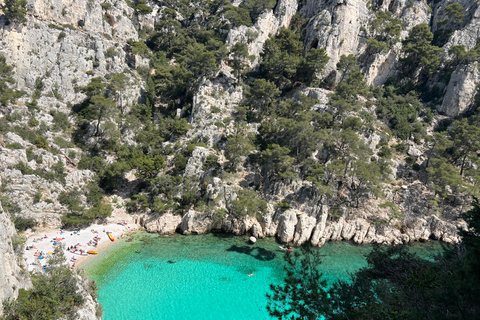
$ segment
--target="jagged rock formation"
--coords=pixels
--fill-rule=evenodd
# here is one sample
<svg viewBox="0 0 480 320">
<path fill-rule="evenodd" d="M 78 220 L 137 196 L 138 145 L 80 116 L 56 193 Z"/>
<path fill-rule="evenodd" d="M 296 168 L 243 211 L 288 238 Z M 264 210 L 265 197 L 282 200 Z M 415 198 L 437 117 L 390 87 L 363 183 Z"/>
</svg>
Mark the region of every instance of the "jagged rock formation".
<svg viewBox="0 0 480 320">
<path fill-rule="evenodd" d="M 478 84 L 480 81 L 480 75 L 476 62 L 475 64 L 466 66 L 464 65 L 458 66 L 456 70 L 454 71 L 446 88 L 445 96 L 441 105 L 438 110 L 448 116 L 455 117 L 467 111 L 472 104 L 476 93 Z"/>
<path fill-rule="evenodd" d="M 11 24 L 6 26 L 1 22 L 3 30 L 0 46 L 0 53 L 7 57 L 7 62 L 15 67 L 15 78 L 18 88 L 29 93 L 34 92 L 37 79 L 42 80 L 46 93 L 39 98 L 38 103 L 46 109 L 59 108 L 63 111 L 67 103 L 75 104 L 83 101 L 85 97 L 78 89 L 88 84 L 91 79 L 96 76 L 104 77 L 106 74 L 121 73 L 128 68 L 128 62 L 137 58 L 128 52 L 125 41 L 129 39 L 138 40 L 138 33 L 128 15 L 133 15 L 133 9 L 122 1 L 115 2 L 108 13 L 104 13 L 99 1 L 71 1 L 48 4 L 44 1 L 38 0 L 31 3 L 32 11 L 27 22 L 19 26 Z M 129 84 L 122 93 L 122 104 L 126 105 L 136 102 L 140 95 L 141 81 L 139 77 L 132 76 Z M 112 51 L 106 55 L 108 48 Z"/>
<path fill-rule="evenodd" d="M 240 26 L 230 30 L 226 42 L 229 47 L 237 42 L 247 43 L 249 54 L 255 56 L 255 59 L 252 64 L 253 68 L 258 65 L 258 60 L 263 49 L 263 45 L 268 38 L 273 34 L 276 34 L 281 27 L 288 27 L 292 18 L 297 11 L 298 4 L 296 0 L 279 0 L 274 11 L 268 10 L 260 15 L 257 21 L 253 27 Z M 249 33 L 257 35 L 254 39 L 249 39 Z"/>
</svg>

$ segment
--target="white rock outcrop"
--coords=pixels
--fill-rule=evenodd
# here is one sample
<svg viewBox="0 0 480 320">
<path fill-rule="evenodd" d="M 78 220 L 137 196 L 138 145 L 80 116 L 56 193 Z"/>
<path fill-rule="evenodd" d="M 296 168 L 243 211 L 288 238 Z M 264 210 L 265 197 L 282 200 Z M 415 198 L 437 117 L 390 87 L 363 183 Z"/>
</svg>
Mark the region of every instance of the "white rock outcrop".
<svg viewBox="0 0 480 320">
<path fill-rule="evenodd" d="M 480 82 L 480 74 L 477 63 L 466 66 L 462 65 L 457 67 L 453 73 L 447 86 L 442 104 L 438 107 L 438 111 L 450 117 L 455 117 L 466 111 L 473 103 L 475 95 L 477 92 L 477 87 Z"/>
<path fill-rule="evenodd" d="M 182 217 L 179 215 L 174 215 L 171 213 L 166 213 L 158 217 L 148 217 L 144 223 L 145 229 L 149 232 L 155 232 L 161 234 L 171 234 L 175 233 L 182 221 Z"/>
<path fill-rule="evenodd" d="M 279 215 L 278 222 L 277 237 L 281 242 L 286 243 L 293 241 L 295 233 L 295 228 L 298 221 L 297 217 L 297 213 L 293 210 L 287 210 Z"/>
<path fill-rule="evenodd" d="M 235 43 L 240 42 L 247 44 L 248 50 L 250 55 L 254 55 L 255 59 L 252 63 L 252 67 L 258 66 L 260 54 L 262 52 L 264 43 L 271 35 L 275 35 L 280 29 L 282 27 L 288 27 L 292 18 L 296 13 L 298 5 L 297 0 L 280 0 L 277 5 L 274 11 L 270 10 L 264 12 L 259 16 L 257 21 L 254 26 L 250 27 L 242 26 L 237 27 L 230 30 L 226 40 L 227 47 L 233 46 Z M 249 39 L 248 33 L 256 35 L 255 39 Z"/>
</svg>

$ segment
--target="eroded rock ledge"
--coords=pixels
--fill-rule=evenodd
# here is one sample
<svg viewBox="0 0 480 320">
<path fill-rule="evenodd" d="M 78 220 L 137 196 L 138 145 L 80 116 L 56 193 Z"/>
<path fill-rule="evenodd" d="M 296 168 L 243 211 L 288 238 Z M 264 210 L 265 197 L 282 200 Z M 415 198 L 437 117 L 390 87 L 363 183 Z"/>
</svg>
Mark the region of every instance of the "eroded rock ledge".
<svg viewBox="0 0 480 320">
<path fill-rule="evenodd" d="M 360 244 L 367 244 L 376 243 L 386 245 L 403 244 L 416 241 L 438 240 L 448 243 L 456 243 L 460 240 L 457 234 L 457 229 L 465 227 L 465 223 L 461 220 L 451 222 L 442 220 L 434 215 L 413 218 L 405 225 L 385 225 L 375 224 L 362 218 L 341 218 L 335 221 L 327 219 L 327 212 L 325 208 L 319 215 L 313 216 L 293 210 L 288 210 L 273 215 L 272 219 L 258 220 L 252 217 L 247 217 L 240 219 L 227 217 L 220 221 L 214 221 L 210 214 L 189 210 L 183 217 L 169 213 L 159 216 L 143 216 L 138 220 L 148 232 L 156 232 L 162 234 L 171 234 L 177 232 L 185 235 L 194 234 L 203 234 L 211 232 L 218 232 L 231 233 L 237 235 L 251 235 L 257 238 L 264 238 L 268 236 L 274 236 L 283 243 L 292 243 L 300 245 L 308 241 L 315 246 L 321 246 L 328 241 L 348 240 Z"/>
</svg>

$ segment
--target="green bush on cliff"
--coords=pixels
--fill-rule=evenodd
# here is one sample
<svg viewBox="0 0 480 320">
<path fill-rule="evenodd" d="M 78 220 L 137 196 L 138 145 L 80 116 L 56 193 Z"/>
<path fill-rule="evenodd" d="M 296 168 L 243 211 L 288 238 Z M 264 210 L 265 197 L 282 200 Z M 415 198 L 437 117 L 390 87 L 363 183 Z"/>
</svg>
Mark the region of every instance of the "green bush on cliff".
<svg viewBox="0 0 480 320">
<path fill-rule="evenodd" d="M 232 201 L 232 205 L 230 211 L 233 216 L 237 218 L 242 218 L 247 216 L 256 217 L 260 217 L 266 214 L 267 210 L 267 205 L 265 200 L 260 199 L 255 191 L 247 189 L 242 189 L 238 194 L 237 200 Z"/>
<path fill-rule="evenodd" d="M 41 274 L 37 273 L 32 274 L 32 288 L 27 290 L 20 288 L 17 299 L 12 300 L 8 299 L 4 302 L 3 308 L 4 314 L 2 319 L 7 320 L 25 320 L 36 319 L 40 320 L 55 319 L 78 319 L 77 309 L 84 304 L 85 299 L 78 290 L 78 280 L 68 265 L 64 264 L 65 260 L 63 253 L 64 246 L 59 245 L 54 251 L 53 255 L 56 259 L 50 258 L 47 263 L 47 268 L 45 272 Z M 97 297 L 91 296 L 95 299 Z"/>
<path fill-rule="evenodd" d="M 34 219 L 30 218 L 26 218 L 16 215 L 15 215 L 13 220 L 15 227 L 16 230 L 20 232 L 25 231 L 25 230 L 34 228 L 37 225 Z"/>
</svg>

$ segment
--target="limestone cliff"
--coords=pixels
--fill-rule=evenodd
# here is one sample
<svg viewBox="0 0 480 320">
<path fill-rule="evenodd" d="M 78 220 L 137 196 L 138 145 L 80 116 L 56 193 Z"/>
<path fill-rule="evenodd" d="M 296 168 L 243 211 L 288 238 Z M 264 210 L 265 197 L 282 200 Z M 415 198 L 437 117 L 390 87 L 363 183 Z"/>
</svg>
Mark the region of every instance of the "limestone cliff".
<svg viewBox="0 0 480 320">
<path fill-rule="evenodd" d="M 2 304 L 5 299 L 14 298 L 18 295 L 18 290 L 22 288 L 27 288 L 31 286 L 30 277 L 25 264 L 21 256 L 24 241 L 21 236 L 17 235 L 15 228 L 8 213 L 4 212 L 0 205 L 0 315 L 3 311 Z"/>
</svg>

